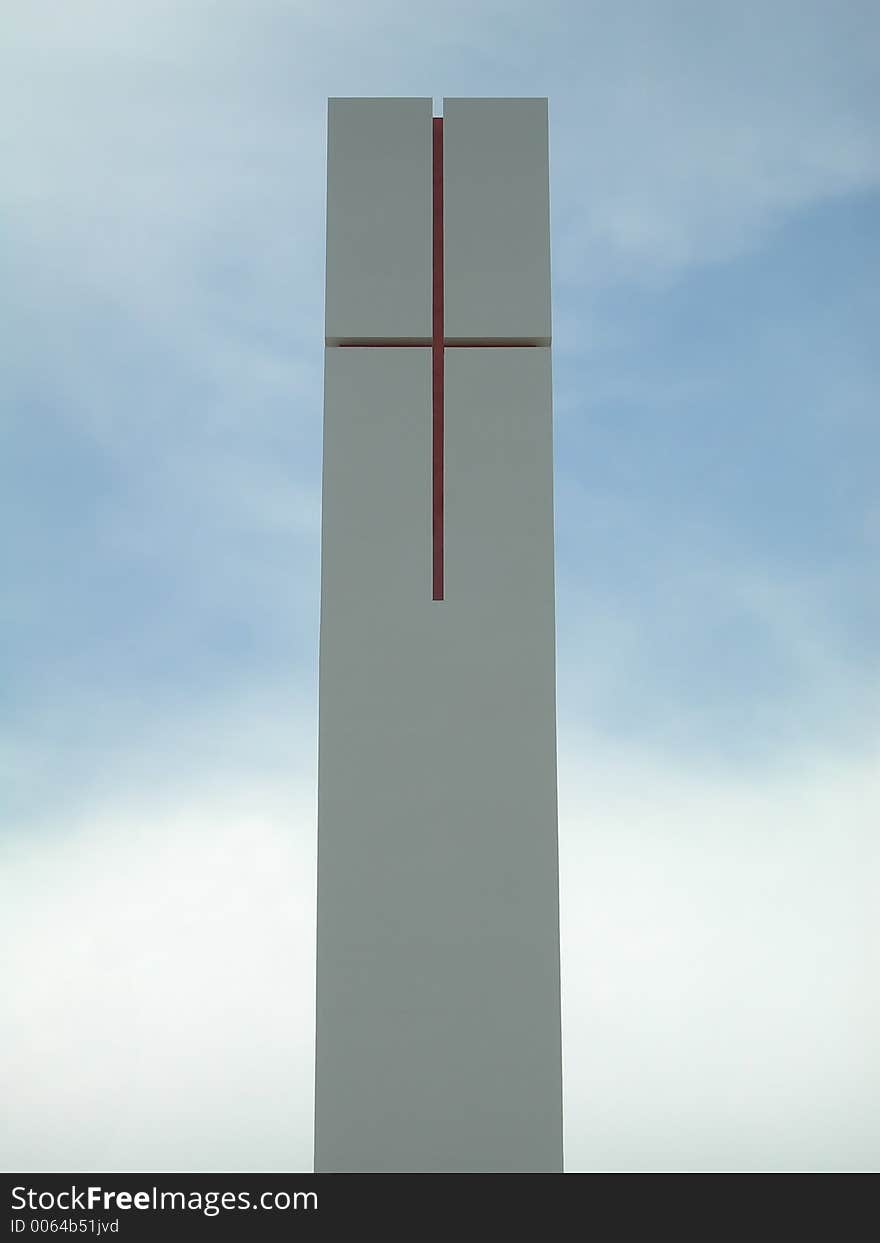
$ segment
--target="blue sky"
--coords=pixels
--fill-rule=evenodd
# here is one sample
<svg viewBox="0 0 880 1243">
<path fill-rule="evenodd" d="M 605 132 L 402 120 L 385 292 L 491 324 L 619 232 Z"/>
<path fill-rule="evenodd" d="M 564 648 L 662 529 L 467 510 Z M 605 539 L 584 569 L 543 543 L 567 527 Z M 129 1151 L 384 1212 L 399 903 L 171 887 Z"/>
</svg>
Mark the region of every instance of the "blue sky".
<svg viewBox="0 0 880 1243">
<path fill-rule="evenodd" d="M 10 1047 L 10 1168 L 306 1168 L 310 1165 L 315 741 L 322 352 L 324 130 L 327 95 L 549 95 L 551 112 L 560 760 L 568 1168 L 873 1168 L 880 1156 L 878 1128 L 876 846 L 879 687 L 877 342 L 880 179 L 876 6 L 869 3 L 447 3 L 290 3 L 283 0 L 35 0 L 3 18 L 4 233 L 2 447 L 4 556 L 0 760 Z M 52 1135 L 38 1119 L 52 1102 Z"/>
</svg>

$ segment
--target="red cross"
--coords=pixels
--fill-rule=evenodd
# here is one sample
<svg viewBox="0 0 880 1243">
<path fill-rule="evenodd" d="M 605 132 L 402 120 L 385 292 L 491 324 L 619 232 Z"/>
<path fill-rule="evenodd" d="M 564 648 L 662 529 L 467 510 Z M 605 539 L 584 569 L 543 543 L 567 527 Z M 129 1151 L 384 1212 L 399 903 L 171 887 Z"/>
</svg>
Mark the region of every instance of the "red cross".
<svg viewBox="0 0 880 1243">
<path fill-rule="evenodd" d="M 432 334 L 430 341 L 422 339 L 375 340 L 367 338 L 342 341 L 339 345 L 345 347 L 430 347 L 432 352 L 432 600 L 441 602 L 444 597 L 444 394 L 445 350 L 449 345 L 456 348 L 533 347 L 538 344 L 520 340 L 478 339 L 446 339 L 444 331 L 443 125 L 443 117 L 433 117 L 432 133 Z"/>
</svg>

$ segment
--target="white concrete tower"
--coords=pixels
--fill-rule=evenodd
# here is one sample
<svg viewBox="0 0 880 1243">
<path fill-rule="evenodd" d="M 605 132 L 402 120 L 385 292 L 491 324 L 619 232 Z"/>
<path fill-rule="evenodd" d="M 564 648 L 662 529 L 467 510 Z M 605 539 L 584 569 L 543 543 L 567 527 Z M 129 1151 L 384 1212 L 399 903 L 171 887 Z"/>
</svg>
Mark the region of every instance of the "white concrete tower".
<svg viewBox="0 0 880 1243">
<path fill-rule="evenodd" d="M 333 99 L 329 105 L 325 394 L 319 712 L 316 1166 L 317 1171 L 560 1171 L 562 1135 L 556 773 L 548 156 L 546 99 L 451 99 L 433 120 L 431 99 Z"/>
</svg>

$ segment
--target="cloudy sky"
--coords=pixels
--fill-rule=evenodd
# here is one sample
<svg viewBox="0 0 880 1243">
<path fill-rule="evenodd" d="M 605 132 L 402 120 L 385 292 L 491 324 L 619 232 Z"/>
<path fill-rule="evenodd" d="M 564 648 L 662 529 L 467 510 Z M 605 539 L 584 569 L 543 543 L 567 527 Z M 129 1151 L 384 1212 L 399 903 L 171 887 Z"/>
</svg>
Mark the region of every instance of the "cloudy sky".
<svg viewBox="0 0 880 1243">
<path fill-rule="evenodd" d="M 880 803 L 880 495 L 876 486 L 880 224 L 880 9 L 870 0 L 592 0 L 377 0 L 34 0 L 6 6 L 0 22 L 3 251 L 0 728 L 0 1060 L 4 1105 L 2 1169 L 310 1169 L 312 1157 L 316 693 L 320 493 L 325 109 L 327 95 L 435 95 L 550 96 L 554 268 L 559 730 L 567 1169 L 875 1169 L 880 1166 L 879 815 Z"/>
</svg>

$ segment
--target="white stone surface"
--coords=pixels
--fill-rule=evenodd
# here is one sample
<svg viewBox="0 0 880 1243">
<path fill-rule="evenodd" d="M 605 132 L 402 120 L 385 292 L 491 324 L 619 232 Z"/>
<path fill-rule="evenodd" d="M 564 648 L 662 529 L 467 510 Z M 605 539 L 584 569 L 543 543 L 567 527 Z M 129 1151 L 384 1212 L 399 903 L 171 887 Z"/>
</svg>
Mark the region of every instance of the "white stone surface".
<svg viewBox="0 0 880 1243">
<path fill-rule="evenodd" d="M 445 353 L 445 596 L 432 601 L 432 353 L 425 347 L 334 347 L 326 350 L 319 696 L 316 1168 L 320 1171 L 555 1171 L 562 1168 L 562 1144 L 556 772 L 551 382 L 549 348 L 448 348 Z M 335 101 L 331 103 L 328 226 L 328 334 L 331 339 L 425 338 L 430 336 L 430 101 Z M 445 180 L 447 209 L 446 336 L 526 340 L 550 337 L 545 101 L 447 101 Z"/>
<path fill-rule="evenodd" d="M 325 332 L 328 341 L 368 337 L 429 338 L 431 333 L 432 191 L 432 99 L 379 99 L 330 99 L 328 115 L 327 250 Z"/>
<path fill-rule="evenodd" d="M 434 603 L 430 591 L 430 352 L 413 349 L 327 350 L 321 624 L 316 1168 L 320 1170 L 428 1171 L 553 1170 L 561 1167 L 561 1099 L 549 350 L 448 350 L 446 599 Z"/>
<path fill-rule="evenodd" d="M 547 100 L 539 99 L 445 99 L 444 108 L 445 333 L 447 338 L 524 339 L 548 342 L 551 334 Z"/>
</svg>

